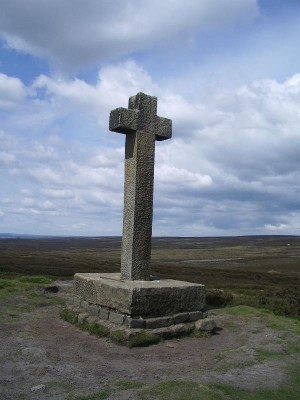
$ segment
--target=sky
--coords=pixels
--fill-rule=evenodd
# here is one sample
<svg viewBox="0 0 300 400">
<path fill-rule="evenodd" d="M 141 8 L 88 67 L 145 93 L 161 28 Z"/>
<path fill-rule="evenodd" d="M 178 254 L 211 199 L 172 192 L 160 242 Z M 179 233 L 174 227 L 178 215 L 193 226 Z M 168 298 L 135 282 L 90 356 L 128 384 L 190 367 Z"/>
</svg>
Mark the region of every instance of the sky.
<svg viewBox="0 0 300 400">
<path fill-rule="evenodd" d="M 158 97 L 158 115 L 173 119 L 173 136 L 171 140 L 156 142 L 154 196 L 153 236 L 217 236 L 283 234 L 300 235 L 300 0 L 5 0 L 1 0 L 0 27 L 0 233 L 82 236 L 122 235 L 125 136 L 108 130 L 110 109 L 128 106 L 128 97 L 140 92 Z"/>
</svg>

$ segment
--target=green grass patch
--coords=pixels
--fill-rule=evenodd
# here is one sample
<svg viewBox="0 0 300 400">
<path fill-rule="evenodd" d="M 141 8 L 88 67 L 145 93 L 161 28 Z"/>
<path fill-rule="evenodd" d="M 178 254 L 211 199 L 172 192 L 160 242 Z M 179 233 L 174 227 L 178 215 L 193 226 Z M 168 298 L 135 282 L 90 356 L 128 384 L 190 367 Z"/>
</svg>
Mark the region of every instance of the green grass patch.
<svg viewBox="0 0 300 400">
<path fill-rule="evenodd" d="M 231 315 L 238 316 L 246 318 L 256 318 L 263 319 L 267 326 L 271 328 L 289 332 L 298 335 L 300 334 L 300 320 L 293 318 L 286 317 L 275 315 L 272 311 L 265 309 L 258 309 L 253 307 L 242 305 L 230 307 L 220 310 L 223 314 L 225 313 Z"/>
<path fill-rule="evenodd" d="M 19 282 L 26 283 L 36 284 L 43 285 L 48 285 L 52 283 L 53 281 L 54 280 L 43 276 L 24 276 L 17 279 Z"/>
<path fill-rule="evenodd" d="M 114 342 L 118 344 L 126 344 L 127 342 L 127 338 L 125 334 L 122 330 L 118 330 L 110 332 L 110 339 Z"/>
<path fill-rule="evenodd" d="M 237 369 L 242 370 L 240 369 L 245 369 L 252 366 L 253 365 L 257 363 L 254 361 L 248 360 L 250 361 L 236 362 L 231 362 L 221 365 L 218 366 L 214 368 L 214 371 L 219 372 L 226 372 L 233 369 Z"/>
<path fill-rule="evenodd" d="M 52 279 L 42 276 L 21 276 L 5 274 L 1 273 L 0 284 L 0 315 L 1 323 L 9 323 L 16 320 L 23 312 L 30 312 L 37 307 L 46 306 L 54 302 L 60 302 L 61 299 L 45 297 L 43 289 L 50 283 L 52 283 Z"/>
<path fill-rule="evenodd" d="M 234 297 L 229 304 L 236 305 L 242 304 L 255 307 L 268 309 L 278 315 L 296 317 L 300 317 L 300 289 L 298 286 L 288 285 L 290 286 L 281 288 L 277 287 L 261 289 L 252 289 L 244 290 L 238 289 L 234 291 Z"/>
<path fill-rule="evenodd" d="M 67 400 L 103 400 L 108 399 L 112 392 L 110 389 L 105 389 L 100 391 L 99 391 L 92 394 L 86 395 L 73 396 L 73 395 L 67 397 Z"/>
<path fill-rule="evenodd" d="M 146 332 L 140 332 L 135 336 L 129 339 L 128 344 L 129 348 L 147 346 L 159 343 L 161 339 L 156 335 Z"/>
<path fill-rule="evenodd" d="M 300 367 L 294 367 L 289 370 L 287 381 L 278 387 L 252 390 L 239 388 L 231 385 L 215 384 L 202 385 L 194 382 L 176 381 L 167 381 L 158 383 L 141 391 L 138 398 L 145 400 L 211 400 L 282 400 L 298 400 L 300 397 Z"/>
<path fill-rule="evenodd" d="M 127 390 L 140 388 L 144 386 L 144 384 L 140 382 L 131 380 L 123 379 L 121 379 L 115 383 L 116 387 L 122 390 Z"/>
<path fill-rule="evenodd" d="M 83 322 L 78 322 L 78 314 L 71 311 L 66 308 L 63 308 L 60 312 L 60 317 L 64 320 L 80 328 L 80 329 L 88 331 L 91 334 L 95 335 L 99 337 L 106 337 L 109 335 L 109 331 L 106 327 L 102 325 L 97 323 L 93 323 L 89 324 L 86 320 L 81 321 Z"/>
<path fill-rule="evenodd" d="M 213 390 L 207 386 L 199 384 L 194 382 L 176 381 L 167 381 L 163 382 L 159 382 L 151 387 L 146 389 L 140 393 L 140 399 L 145 400 L 151 399 L 160 400 L 222 400 L 225 398 L 220 395 Z"/>
<path fill-rule="evenodd" d="M 189 335 L 190 337 L 201 338 L 208 338 L 212 336 L 212 333 L 210 332 L 205 331 L 201 331 L 193 330 Z"/>
<path fill-rule="evenodd" d="M 74 325 L 76 325 L 78 322 L 78 316 L 77 314 L 72 312 L 65 308 L 63 308 L 60 313 L 60 317 L 64 320 Z"/>
<path fill-rule="evenodd" d="M 277 351 L 273 350 L 269 350 L 264 348 L 256 348 L 255 351 L 255 359 L 258 361 L 267 361 L 269 360 L 281 358 L 286 356 L 292 354 L 298 353 L 300 350 L 300 346 L 299 341 L 294 341 L 296 342 L 290 342 L 282 347 L 281 349 Z"/>
<path fill-rule="evenodd" d="M 243 399 L 244 400 L 296 400 L 300 399 L 300 367 L 294 367 L 289 370 L 289 378 L 286 383 L 276 388 L 261 389 L 253 390 L 248 390 L 239 388 L 232 386 L 220 384 L 209 384 L 208 386 L 212 389 L 219 393 L 222 399 L 239 400 Z"/>
<path fill-rule="evenodd" d="M 99 337 L 107 337 L 109 334 L 109 330 L 104 326 L 100 324 L 96 323 L 93 323 L 88 325 L 87 329 L 90 334 L 95 335 Z"/>
<path fill-rule="evenodd" d="M 9 288 L 10 287 L 14 287 L 16 283 L 14 280 L 8 279 L 0 279 L 0 290 Z"/>
<path fill-rule="evenodd" d="M 231 303 L 233 299 L 233 294 L 230 292 L 219 289 L 208 289 L 206 295 L 206 304 L 209 306 L 217 307 L 226 306 L 226 305 Z"/>
<path fill-rule="evenodd" d="M 288 354 L 283 349 L 280 351 L 273 351 L 262 348 L 258 348 L 256 349 L 255 350 L 255 359 L 260 362 L 266 361 L 274 359 L 277 359 Z"/>
</svg>

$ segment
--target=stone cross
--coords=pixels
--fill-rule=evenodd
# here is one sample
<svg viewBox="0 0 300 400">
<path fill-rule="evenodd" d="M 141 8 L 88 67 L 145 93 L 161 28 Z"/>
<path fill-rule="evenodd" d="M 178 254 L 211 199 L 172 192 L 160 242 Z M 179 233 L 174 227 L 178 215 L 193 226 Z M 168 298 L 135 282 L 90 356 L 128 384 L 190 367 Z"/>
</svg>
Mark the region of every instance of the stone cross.
<svg viewBox="0 0 300 400">
<path fill-rule="evenodd" d="M 124 211 L 121 262 L 121 279 L 130 280 L 150 280 L 151 237 L 152 233 L 153 198 L 155 140 L 164 140 L 172 137 L 172 120 L 157 116 L 157 98 L 143 93 L 139 93 L 129 98 L 128 108 L 118 108 L 110 112 L 109 130 L 126 134 L 125 155 Z"/>
</svg>

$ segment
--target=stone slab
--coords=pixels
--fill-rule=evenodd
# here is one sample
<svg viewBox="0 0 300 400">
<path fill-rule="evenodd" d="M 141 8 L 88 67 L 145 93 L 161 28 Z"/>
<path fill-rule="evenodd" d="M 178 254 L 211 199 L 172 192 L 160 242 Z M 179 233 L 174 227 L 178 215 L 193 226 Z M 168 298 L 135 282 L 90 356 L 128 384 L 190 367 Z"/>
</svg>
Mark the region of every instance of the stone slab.
<svg viewBox="0 0 300 400">
<path fill-rule="evenodd" d="M 188 322 L 190 319 L 189 313 L 181 313 L 173 315 L 174 323 L 175 324 L 180 324 L 186 322 Z"/>
<path fill-rule="evenodd" d="M 118 325 L 122 325 L 124 322 L 125 318 L 124 314 L 123 314 L 113 311 L 112 310 L 109 314 L 109 321 Z"/>
<path fill-rule="evenodd" d="M 200 320 L 195 322 L 195 329 L 199 331 L 209 332 L 213 332 L 215 330 L 216 326 L 216 324 L 214 320 L 209 318 L 205 318 L 207 319 Z"/>
<path fill-rule="evenodd" d="M 150 318 L 146 320 L 146 329 L 152 329 L 161 328 L 173 325 L 174 323 L 174 321 L 172 317 L 160 317 L 156 318 Z"/>
<path fill-rule="evenodd" d="M 119 273 L 77 273 L 74 277 L 75 284 L 74 287 L 75 295 L 79 296 L 84 301 L 114 310 L 118 312 L 127 314 L 132 317 L 139 317 L 140 316 L 144 318 L 159 317 L 181 313 L 197 311 L 203 309 L 205 301 L 205 285 L 168 279 L 162 280 L 136 281 L 122 280 Z"/>
<path fill-rule="evenodd" d="M 129 328 L 127 324 L 121 325 L 117 325 L 107 320 L 102 320 L 99 318 L 92 316 L 87 317 L 86 313 L 81 313 L 79 308 L 78 310 L 73 306 L 67 305 L 66 309 L 70 311 L 77 316 L 79 322 L 85 322 L 85 327 L 83 328 L 88 330 L 88 325 L 98 325 L 107 329 L 108 333 L 107 336 L 116 341 L 113 337 L 115 332 L 117 332 L 125 339 L 116 343 L 128 345 L 128 340 L 136 336 L 144 333 L 157 336 L 163 339 L 170 339 L 188 335 L 195 331 L 204 331 L 211 334 L 215 329 L 216 325 L 214 321 L 210 319 L 203 325 L 204 321 L 190 322 L 152 329 Z"/>
<path fill-rule="evenodd" d="M 78 316 L 78 323 L 83 323 L 89 316 L 89 314 L 85 313 L 80 313 Z"/>
<path fill-rule="evenodd" d="M 200 311 L 192 311 L 194 312 L 189 312 L 189 317 L 190 321 L 196 321 L 200 319 L 203 319 L 203 313 Z"/>
<path fill-rule="evenodd" d="M 125 321 L 125 325 L 132 329 L 144 329 L 146 323 L 144 319 L 140 318 L 132 318 L 128 316 L 126 316 Z"/>
<path fill-rule="evenodd" d="M 103 320 L 107 320 L 109 317 L 110 312 L 107 310 L 103 308 L 100 308 L 99 315 L 99 317 Z"/>
</svg>

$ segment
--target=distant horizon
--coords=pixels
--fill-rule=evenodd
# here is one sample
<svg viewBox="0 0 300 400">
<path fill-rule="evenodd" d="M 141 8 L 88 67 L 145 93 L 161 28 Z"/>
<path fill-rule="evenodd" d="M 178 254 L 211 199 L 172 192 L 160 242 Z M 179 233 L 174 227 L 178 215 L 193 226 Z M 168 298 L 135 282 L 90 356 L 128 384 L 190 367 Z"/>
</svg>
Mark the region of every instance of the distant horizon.
<svg viewBox="0 0 300 400">
<path fill-rule="evenodd" d="M 0 231 L 0 239 L 7 238 L 20 238 L 24 237 L 35 238 L 33 237 L 40 238 L 98 238 L 117 238 L 122 239 L 122 235 L 59 235 L 39 234 L 17 233 L 5 233 L 7 232 L 1 233 Z M 212 236 L 208 235 L 200 236 L 174 236 L 170 235 L 166 236 L 162 236 L 158 235 L 152 236 L 152 239 L 158 238 L 178 238 L 180 239 L 189 238 L 237 238 L 242 237 L 240 238 L 255 237 L 300 237 L 300 235 L 286 234 L 250 234 L 248 235 L 224 235 Z"/>
</svg>

